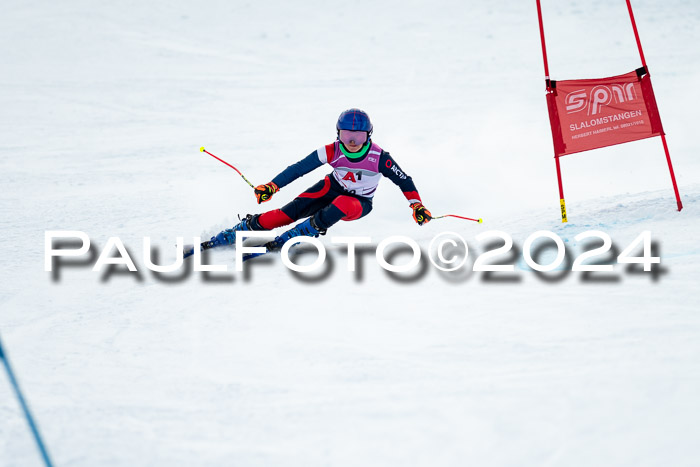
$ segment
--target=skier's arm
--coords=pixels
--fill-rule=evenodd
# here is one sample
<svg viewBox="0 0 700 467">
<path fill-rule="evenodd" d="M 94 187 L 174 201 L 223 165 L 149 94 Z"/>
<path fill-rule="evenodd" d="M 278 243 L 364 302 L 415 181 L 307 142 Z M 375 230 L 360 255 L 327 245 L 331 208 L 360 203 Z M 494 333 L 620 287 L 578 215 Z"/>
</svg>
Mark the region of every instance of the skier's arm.
<svg viewBox="0 0 700 467">
<path fill-rule="evenodd" d="M 383 151 L 380 157 L 379 168 L 381 174 L 388 178 L 399 187 L 410 204 L 421 202 L 420 196 L 411 177 L 401 170 L 401 169 L 388 152 Z"/>
<path fill-rule="evenodd" d="M 274 178 L 271 182 L 255 187 L 255 195 L 259 204 L 270 200 L 273 195 L 281 188 L 287 185 L 302 176 L 321 166 L 325 162 L 321 160 L 320 150 L 313 152 L 303 159 L 289 166 Z"/>
<path fill-rule="evenodd" d="M 404 172 L 400 168 L 387 151 L 383 151 L 380 157 L 379 168 L 381 173 L 388 178 L 400 188 L 408 201 L 413 211 L 414 220 L 420 225 L 429 222 L 432 217 L 430 212 L 423 205 L 419 194 L 411 177 Z"/>
<path fill-rule="evenodd" d="M 278 188 L 282 188 L 295 180 L 321 166 L 325 161 L 320 159 L 319 151 L 313 152 L 303 159 L 289 166 L 275 177 L 272 181 Z"/>
</svg>

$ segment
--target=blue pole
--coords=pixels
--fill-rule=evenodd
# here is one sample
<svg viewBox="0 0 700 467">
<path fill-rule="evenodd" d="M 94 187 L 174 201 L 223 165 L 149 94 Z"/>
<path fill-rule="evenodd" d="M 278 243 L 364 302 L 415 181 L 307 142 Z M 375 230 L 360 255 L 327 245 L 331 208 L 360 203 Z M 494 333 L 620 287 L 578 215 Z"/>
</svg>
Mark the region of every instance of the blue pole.
<svg viewBox="0 0 700 467">
<path fill-rule="evenodd" d="M 53 467 L 47 451 L 43 443 L 40 435 L 27 404 L 23 396 L 8 360 L 3 350 L 1 339 L 0 341 L 0 359 L 3 363 L 11 384 L 14 390 L 18 400 L 23 410 L 26 419 L 30 427 L 39 449 L 45 464 L 48 467 Z"/>
</svg>

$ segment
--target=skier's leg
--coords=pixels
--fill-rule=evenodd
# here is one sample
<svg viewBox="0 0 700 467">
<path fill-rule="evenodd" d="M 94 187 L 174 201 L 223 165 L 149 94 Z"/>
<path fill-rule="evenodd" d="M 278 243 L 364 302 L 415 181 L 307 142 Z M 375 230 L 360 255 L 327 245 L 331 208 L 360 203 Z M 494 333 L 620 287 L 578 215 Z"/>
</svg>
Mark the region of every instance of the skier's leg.
<svg viewBox="0 0 700 467">
<path fill-rule="evenodd" d="M 219 233 L 208 241 L 202 243 L 202 249 L 207 249 L 218 246 L 235 244 L 236 231 L 265 230 L 270 230 L 280 226 L 289 224 L 301 218 L 308 216 L 322 208 L 330 201 L 329 196 L 330 181 L 328 177 L 318 182 L 282 208 L 255 215 L 248 215 L 236 225 Z"/>
<path fill-rule="evenodd" d="M 281 248 L 284 243 L 294 237 L 301 236 L 310 236 L 317 237 L 320 235 L 324 235 L 329 227 L 341 220 L 349 221 L 358 219 L 368 214 L 372 208 L 372 204 L 370 200 L 357 198 L 352 196 L 340 195 L 335 198 L 332 203 L 297 225 L 283 233 L 267 245 L 269 249 L 276 249 Z"/>
<path fill-rule="evenodd" d="M 336 197 L 331 204 L 316 213 L 314 217 L 317 225 L 323 229 L 327 229 L 336 223 L 341 220 L 350 221 L 358 219 L 367 215 L 372 209 L 372 202 L 367 199 L 363 199 L 351 196 L 342 195 Z"/>
<path fill-rule="evenodd" d="M 274 210 L 261 214 L 258 220 L 260 225 L 266 230 L 270 230 L 280 226 L 287 225 L 302 218 L 307 217 L 316 212 L 328 204 L 335 195 L 330 192 L 330 179 L 327 177 L 315 184 L 286 205 L 279 209 Z"/>
</svg>

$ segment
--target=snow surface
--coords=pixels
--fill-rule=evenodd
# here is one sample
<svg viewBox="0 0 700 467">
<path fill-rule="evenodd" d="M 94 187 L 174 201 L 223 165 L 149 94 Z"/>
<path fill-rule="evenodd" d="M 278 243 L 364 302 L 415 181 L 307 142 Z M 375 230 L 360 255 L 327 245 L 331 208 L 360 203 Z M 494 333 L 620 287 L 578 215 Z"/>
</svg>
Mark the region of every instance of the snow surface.
<svg viewBox="0 0 700 467">
<path fill-rule="evenodd" d="M 569 224 L 560 223 L 535 2 L 410 1 L 304 2 L 68 1 L 4 1 L 0 16 L 0 166 L 3 263 L 0 274 L 0 335 L 56 465 L 300 465 L 408 465 L 695 466 L 699 460 L 700 374 L 700 246 L 700 164 L 696 135 L 700 74 L 700 3 L 683 0 L 633 2 L 685 209 L 678 214 L 659 138 L 562 158 Z M 213 251 L 208 260 L 229 266 L 228 274 L 185 273 L 179 280 L 164 281 L 143 268 L 141 238 L 150 235 L 165 261 L 173 258 L 175 237 L 211 236 L 243 214 L 260 210 L 246 184 L 230 169 L 198 151 L 200 145 L 236 165 L 255 183 L 267 182 L 283 168 L 334 138 L 334 122 L 341 110 L 356 106 L 368 110 L 375 124 L 375 137 L 416 181 L 425 203 L 436 215 L 450 213 L 485 218 L 484 225 L 445 218 L 417 228 L 399 190 L 386 180 L 380 185 L 370 217 L 333 227 L 333 235 L 369 235 L 375 243 L 391 235 L 411 235 L 423 248 L 442 231 L 460 232 L 473 248 L 466 269 L 447 275 L 429 266 L 423 274 L 390 278 L 368 255 L 357 273 L 346 272 L 343 251 L 330 248 L 335 264 L 326 276 L 297 277 L 275 257 L 249 263 L 248 274 L 235 273 L 231 250 Z M 619 252 L 646 229 L 658 244 L 663 274 L 633 274 L 618 264 L 613 275 L 593 275 L 593 281 L 562 269 L 539 278 L 518 259 L 515 273 L 491 276 L 468 272 L 482 246 L 474 237 L 488 230 L 506 231 L 520 248 L 533 231 L 557 232 L 574 254 L 582 250 L 574 236 L 589 229 L 609 233 Z M 551 73 L 554 79 L 601 77 L 629 72 L 640 65 L 624 2 L 542 1 Z M 87 266 L 61 269 L 58 277 L 44 271 L 44 231 L 84 230 L 98 248 L 116 235 L 127 245 L 142 274 L 96 273 Z M 41 466 L 41 460 L 4 374 L 0 378 L 0 466 Z M 265 208 L 278 208 L 323 175 L 320 169 L 282 190 Z"/>
</svg>

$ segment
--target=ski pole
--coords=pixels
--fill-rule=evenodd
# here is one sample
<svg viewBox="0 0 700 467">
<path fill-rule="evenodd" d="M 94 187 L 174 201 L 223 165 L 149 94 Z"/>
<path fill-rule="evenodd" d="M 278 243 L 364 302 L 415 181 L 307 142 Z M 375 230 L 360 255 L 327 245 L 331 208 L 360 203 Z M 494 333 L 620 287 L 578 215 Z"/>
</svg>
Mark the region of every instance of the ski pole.
<svg viewBox="0 0 700 467">
<path fill-rule="evenodd" d="M 4 353 L 2 346 L 2 342 L 0 340 L 0 360 L 2 360 L 9 379 L 29 425 L 39 449 L 46 467 L 51 467 L 52 464 L 47 451 L 43 443 L 37 427 L 32 416 L 28 406 L 23 396 L 11 367 L 9 361 Z"/>
<path fill-rule="evenodd" d="M 246 182 L 251 188 L 255 189 L 255 187 L 238 169 L 229 163 L 221 159 L 208 151 L 203 147 L 202 148 L 201 146 L 200 151 L 208 154 L 221 162 L 235 170 Z"/>
<path fill-rule="evenodd" d="M 445 214 L 447 215 L 435 216 L 431 218 L 434 219 L 438 219 L 448 217 L 453 217 L 467 220 L 474 221 L 479 223 L 483 223 L 483 219 L 481 218 L 475 219 L 452 214 Z"/>
</svg>

